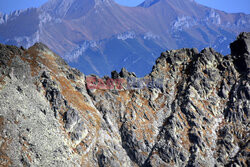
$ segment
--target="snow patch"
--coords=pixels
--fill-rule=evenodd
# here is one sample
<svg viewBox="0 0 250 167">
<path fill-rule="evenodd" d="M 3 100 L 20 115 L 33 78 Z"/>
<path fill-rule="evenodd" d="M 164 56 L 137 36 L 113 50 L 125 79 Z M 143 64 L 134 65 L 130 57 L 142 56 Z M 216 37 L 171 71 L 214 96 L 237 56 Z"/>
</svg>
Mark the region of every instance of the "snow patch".
<svg viewBox="0 0 250 167">
<path fill-rule="evenodd" d="M 222 43 L 228 39 L 226 37 L 222 37 L 220 38 L 219 39 L 219 43 Z"/>
<path fill-rule="evenodd" d="M 142 59 L 140 57 L 138 58 L 131 63 L 134 64 L 138 62 L 138 61 Z"/>
<path fill-rule="evenodd" d="M 39 17 L 40 22 L 39 23 L 39 30 L 41 30 L 43 25 L 54 22 L 55 23 L 60 23 L 63 21 L 59 18 L 54 18 L 48 13 L 44 12 L 40 14 Z"/>
<path fill-rule="evenodd" d="M 144 36 L 145 41 L 146 40 L 155 39 L 159 39 L 159 36 L 156 35 L 151 32 L 147 32 Z"/>
<path fill-rule="evenodd" d="M 12 12 L 13 12 L 10 14 L 10 16 L 15 16 L 16 17 L 20 16 L 20 14 L 27 10 L 17 10 Z M 28 10 L 28 9 L 27 9 Z"/>
<path fill-rule="evenodd" d="M 126 62 L 128 59 L 128 57 L 127 57 L 123 59 L 123 62 Z"/>
<path fill-rule="evenodd" d="M 83 55 L 84 52 L 89 48 L 93 48 L 98 47 L 98 43 L 94 41 L 84 41 L 84 43 L 83 44 L 79 46 L 70 53 L 63 56 L 63 58 L 70 62 L 76 62 L 81 55 Z"/>
<path fill-rule="evenodd" d="M 198 24 L 196 20 L 193 18 L 189 16 L 181 16 L 183 17 L 178 17 L 177 20 L 175 20 L 172 24 L 172 30 L 182 30 L 186 28 L 190 28 Z"/>
<path fill-rule="evenodd" d="M 247 22 L 244 18 L 240 18 L 237 22 L 236 25 L 238 26 L 242 26 L 247 24 Z"/>
<path fill-rule="evenodd" d="M 21 15 L 23 13 L 28 11 L 32 9 L 33 8 L 27 8 L 29 9 L 21 10 L 16 10 L 12 12 L 9 14 L 4 14 L 0 13 L 0 24 L 6 23 L 6 22 L 10 20 L 10 21 L 15 19 Z"/>
<path fill-rule="evenodd" d="M 49 14 L 44 12 L 45 13 L 40 14 L 39 16 L 40 24 L 44 24 L 49 22 L 53 19 L 52 18 Z"/>
<path fill-rule="evenodd" d="M 8 15 L 6 14 L 2 14 L 1 12 L 0 17 L 0 24 L 3 24 L 7 22 L 8 20 Z"/>
<path fill-rule="evenodd" d="M 240 27 L 240 28 L 245 27 L 250 28 L 249 24 L 250 26 L 250 16 L 246 16 L 244 17 L 243 17 L 237 20 L 233 23 L 232 21 L 232 23 L 228 22 L 224 25 L 227 29 L 228 28 L 232 29 L 232 28 L 236 29 Z"/>
<path fill-rule="evenodd" d="M 22 45 L 26 48 L 27 48 L 33 45 L 34 43 L 39 42 L 40 38 L 39 31 L 37 31 L 37 32 L 33 34 L 33 35 L 29 37 L 27 36 L 19 37 L 15 37 L 14 40 L 19 44 L 17 45 Z"/>
<path fill-rule="evenodd" d="M 135 32 L 131 31 L 127 32 L 125 32 L 118 35 L 117 38 L 117 39 L 122 40 L 130 39 L 134 39 L 136 36 Z"/>
<path fill-rule="evenodd" d="M 23 13 L 27 12 L 31 10 L 34 10 L 34 8 L 28 8 L 24 10 L 16 10 L 12 12 L 9 14 L 4 14 L 0 13 L 0 24 L 7 23 L 5 22 L 9 21 L 13 20 L 17 18 Z"/>
<path fill-rule="evenodd" d="M 16 41 L 18 46 L 22 46 L 26 48 L 28 48 L 34 44 L 34 43 L 39 42 L 40 38 L 39 31 L 35 32 L 32 36 L 28 36 L 14 37 L 14 41 Z M 5 42 L 7 42 L 11 41 L 11 39 L 6 39 Z"/>
<path fill-rule="evenodd" d="M 212 22 L 214 24 L 219 24 L 217 25 L 221 24 L 221 18 L 219 14 L 215 12 L 217 11 L 213 10 L 215 9 L 211 9 L 209 13 L 207 18 L 205 19 L 208 21 Z"/>
</svg>

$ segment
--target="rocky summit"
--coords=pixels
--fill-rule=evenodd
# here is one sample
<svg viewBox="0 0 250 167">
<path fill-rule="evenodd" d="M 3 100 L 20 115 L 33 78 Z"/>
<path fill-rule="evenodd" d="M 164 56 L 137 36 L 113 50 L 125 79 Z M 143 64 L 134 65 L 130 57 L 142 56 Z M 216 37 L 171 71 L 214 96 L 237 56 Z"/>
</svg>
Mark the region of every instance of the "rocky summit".
<svg viewBox="0 0 250 167">
<path fill-rule="evenodd" d="M 128 167 L 193 166 L 197 167 L 204 166 L 250 166 L 249 153 L 250 73 L 250 33 L 241 33 L 231 45 L 231 55 L 224 56 L 210 48 L 206 48 L 200 52 L 196 49 L 182 49 L 163 52 L 156 62 L 151 73 L 143 78 L 136 78 L 135 74 L 122 69 L 120 73 L 113 71 L 111 78 L 107 76 L 100 78 L 94 75 L 86 76 L 77 70 L 68 66 L 65 61 L 55 54 L 46 46 L 41 43 L 37 43 L 28 49 L 0 44 L 0 166 L 87 166 Z"/>
</svg>

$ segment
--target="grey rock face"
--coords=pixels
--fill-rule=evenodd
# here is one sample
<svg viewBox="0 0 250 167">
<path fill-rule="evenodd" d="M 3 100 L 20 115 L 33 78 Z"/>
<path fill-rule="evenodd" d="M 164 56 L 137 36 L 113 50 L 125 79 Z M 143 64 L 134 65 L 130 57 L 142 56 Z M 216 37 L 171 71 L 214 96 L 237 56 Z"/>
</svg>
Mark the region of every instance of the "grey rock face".
<svg viewBox="0 0 250 167">
<path fill-rule="evenodd" d="M 108 77 L 100 78 L 95 76 L 103 85 L 97 89 L 88 89 L 87 78 L 77 70 L 69 67 L 62 59 L 53 53 L 44 45 L 39 43 L 26 50 L 11 46 L 0 45 L 0 166 L 110 166 L 114 167 L 121 166 L 228 166 L 249 166 L 249 102 L 250 98 L 249 49 L 249 33 L 241 33 L 235 42 L 231 44 L 232 55 L 223 56 L 211 48 L 206 48 L 199 53 L 196 49 L 182 49 L 163 52 L 156 62 L 150 74 L 140 79 L 123 68 L 120 73 L 112 72 L 112 80 L 119 79 L 124 81 L 122 89 L 104 89 Z"/>
<path fill-rule="evenodd" d="M 250 37 L 250 33 L 248 33 L 244 32 L 240 34 L 235 42 L 231 43 L 230 47 L 231 47 L 233 57 L 234 61 L 234 62 L 236 66 L 239 71 L 243 71 L 243 72 L 250 69 Z"/>
</svg>

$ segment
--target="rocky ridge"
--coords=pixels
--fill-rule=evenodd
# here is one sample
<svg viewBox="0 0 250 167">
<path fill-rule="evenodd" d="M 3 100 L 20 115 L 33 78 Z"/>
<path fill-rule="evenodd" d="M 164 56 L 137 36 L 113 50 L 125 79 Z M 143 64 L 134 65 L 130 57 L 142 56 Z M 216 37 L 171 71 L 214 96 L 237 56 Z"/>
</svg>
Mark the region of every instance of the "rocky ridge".
<svg viewBox="0 0 250 167">
<path fill-rule="evenodd" d="M 136 78 L 135 74 L 122 69 L 120 73 L 113 71 L 112 80 L 120 79 L 124 81 L 118 90 L 116 86 L 110 89 L 88 89 L 87 77 L 93 77 L 104 82 L 104 87 L 109 77 L 86 76 L 77 70 L 68 66 L 63 60 L 41 43 L 37 43 L 28 49 L 0 44 L 0 166 L 139 166 L 249 166 L 249 112 L 250 87 L 249 82 L 250 33 L 241 33 L 235 42 L 230 45 L 232 54 L 225 57 L 211 48 L 206 48 L 199 53 L 197 49 L 182 49 L 163 52 L 156 62 L 151 73 L 142 79 Z M 158 81 L 162 86 L 153 85 Z M 143 82 L 152 80 L 152 84 Z M 128 86 L 132 81 L 132 87 Z"/>
</svg>

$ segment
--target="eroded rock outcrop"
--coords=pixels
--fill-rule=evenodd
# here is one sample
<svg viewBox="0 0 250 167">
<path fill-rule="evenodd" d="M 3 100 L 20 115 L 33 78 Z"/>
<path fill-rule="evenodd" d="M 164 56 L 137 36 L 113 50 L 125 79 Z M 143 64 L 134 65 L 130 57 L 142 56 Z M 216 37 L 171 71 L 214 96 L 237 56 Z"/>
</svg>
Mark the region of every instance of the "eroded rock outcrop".
<svg viewBox="0 0 250 167">
<path fill-rule="evenodd" d="M 143 78 L 136 78 L 135 74 L 122 69 L 120 73 L 114 71 L 111 78 L 105 77 L 101 79 L 96 76 L 86 76 L 77 70 L 69 67 L 61 58 L 49 50 L 45 45 L 38 43 L 28 49 L 14 47 L 0 44 L 0 165 L 6 166 L 142 166 L 249 166 L 249 116 L 250 84 L 249 63 L 250 33 L 241 33 L 235 42 L 231 44 L 232 55 L 223 56 L 210 48 L 206 48 L 199 53 L 197 49 L 182 49 L 163 52 L 156 62 L 151 73 Z M 94 77 L 96 82 L 90 84 L 97 84 L 101 81 L 103 85 L 94 89 L 88 86 L 88 77 Z M 111 86 L 107 85 L 109 80 L 118 82 Z"/>
</svg>

